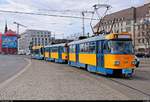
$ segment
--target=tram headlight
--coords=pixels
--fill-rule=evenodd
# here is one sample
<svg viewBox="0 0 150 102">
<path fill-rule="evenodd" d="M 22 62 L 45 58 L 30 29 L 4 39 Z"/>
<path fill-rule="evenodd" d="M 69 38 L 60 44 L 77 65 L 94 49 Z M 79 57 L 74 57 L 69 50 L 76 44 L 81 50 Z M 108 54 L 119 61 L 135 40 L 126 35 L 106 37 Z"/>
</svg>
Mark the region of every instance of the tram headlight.
<svg viewBox="0 0 150 102">
<path fill-rule="evenodd" d="M 116 61 L 115 60 L 114 65 L 120 65 L 120 61 Z"/>
<path fill-rule="evenodd" d="M 130 62 L 134 65 L 136 64 L 136 61 L 134 61 Z"/>
</svg>

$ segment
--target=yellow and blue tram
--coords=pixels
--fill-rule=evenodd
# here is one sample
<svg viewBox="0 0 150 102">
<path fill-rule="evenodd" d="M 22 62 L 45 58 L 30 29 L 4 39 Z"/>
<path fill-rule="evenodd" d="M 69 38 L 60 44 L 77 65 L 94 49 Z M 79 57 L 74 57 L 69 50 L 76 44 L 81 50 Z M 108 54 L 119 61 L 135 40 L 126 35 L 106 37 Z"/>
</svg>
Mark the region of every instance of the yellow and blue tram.
<svg viewBox="0 0 150 102">
<path fill-rule="evenodd" d="M 33 46 L 32 49 L 31 53 L 33 53 L 31 55 L 33 59 L 43 60 L 44 58 L 44 50 L 43 46 Z"/>
<path fill-rule="evenodd" d="M 128 76 L 132 75 L 133 72 L 135 67 L 135 60 L 134 51 L 133 49 L 131 35 L 127 33 L 117 34 L 117 33 L 115 34 L 109 34 L 104 36 L 102 35 L 81 40 L 75 41 L 72 42 L 68 44 L 69 48 L 69 55 L 68 64 L 72 66 L 81 67 L 86 69 L 91 72 L 100 73 L 107 75 L 117 75 L 119 74 L 124 75 L 128 75 Z"/>
<path fill-rule="evenodd" d="M 66 63 L 68 60 L 68 47 L 66 43 L 62 43 L 62 44 L 49 45 L 44 47 L 45 51 L 44 49 L 45 59 L 45 60 L 50 61 L 52 61 L 60 63 Z"/>
<path fill-rule="evenodd" d="M 133 74 L 136 62 L 135 60 L 134 51 L 132 43 L 131 35 L 127 33 L 123 32 L 125 33 L 116 33 L 104 35 L 100 35 L 93 37 L 88 38 L 81 40 L 73 41 L 67 44 L 68 43 L 50 45 L 43 47 L 38 47 L 38 51 L 37 48 L 35 48 L 33 50 L 34 57 L 37 59 L 43 59 L 43 58 L 48 61 L 52 61 L 61 63 L 68 62 L 68 63 L 70 66 L 74 66 L 80 68 L 85 68 L 87 71 L 96 73 L 100 73 L 106 75 L 125 75 L 130 76 Z M 44 51 L 43 49 L 44 47 Z"/>
</svg>

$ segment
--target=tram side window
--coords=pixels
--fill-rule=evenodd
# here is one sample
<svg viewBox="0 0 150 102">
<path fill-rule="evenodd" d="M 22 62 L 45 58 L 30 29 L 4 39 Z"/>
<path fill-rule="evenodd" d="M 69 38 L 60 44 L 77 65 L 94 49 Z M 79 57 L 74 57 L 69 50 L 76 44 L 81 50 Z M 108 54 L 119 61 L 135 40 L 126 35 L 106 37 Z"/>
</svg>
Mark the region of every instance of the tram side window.
<svg viewBox="0 0 150 102">
<path fill-rule="evenodd" d="M 48 52 L 48 48 L 45 48 L 45 52 Z"/>
<path fill-rule="evenodd" d="M 68 52 L 68 47 L 63 47 L 64 52 Z"/>
<path fill-rule="evenodd" d="M 44 48 L 44 52 L 47 52 L 47 48 Z"/>
<path fill-rule="evenodd" d="M 89 45 L 89 53 L 96 53 L 96 42 L 90 42 Z"/>
<path fill-rule="evenodd" d="M 33 51 L 34 54 L 39 54 L 39 49 L 36 49 L 34 50 Z"/>
<path fill-rule="evenodd" d="M 71 45 L 69 48 L 70 48 L 70 53 L 75 53 L 75 45 Z"/>
<path fill-rule="evenodd" d="M 105 53 L 109 53 L 110 51 L 110 49 L 108 45 L 108 42 L 104 42 L 103 47 L 103 52 Z"/>
<path fill-rule="evenodd" d="M 84 44 L 80 44 L 80 52 L 84 52 Z"/>
<path fill-rule="evenodd" d="M 57 52 L 58 50 L 58 48 L 54 47 L 53 49 L 52 47 L 52 52 Z"/>
<path fill-rule="evenodd" d="M 89 52 L 89 43 L 85 43 L 84 52 L 87 53 Z"/>
<path fill-rule="evenodd" d="M 60 47 L 60 51 L 63 52 L 64 52 L 64 48 L 62 47 Z"/>
<path fill-rule="evenodd" d="M 82 43 L 84 44 L 80 44 L 80 53 L 85 53 L 89 52 L 89 43 Z"/>
<path fill-rule="evenodd" d="M 80 44 L 80 52 L 83 53 L 95 53 L 96 51 L 96 42 L 90 42 L 86 43 Z"/>
</svg>

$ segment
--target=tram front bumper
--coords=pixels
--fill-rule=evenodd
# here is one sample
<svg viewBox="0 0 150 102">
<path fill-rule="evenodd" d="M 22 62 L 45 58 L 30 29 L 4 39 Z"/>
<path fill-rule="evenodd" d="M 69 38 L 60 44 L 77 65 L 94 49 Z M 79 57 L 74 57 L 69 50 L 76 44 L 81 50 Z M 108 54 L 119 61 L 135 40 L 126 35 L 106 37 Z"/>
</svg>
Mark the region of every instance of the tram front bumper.
<svg viewBox="0 0 150 102">
<path fill-rule="evenodd" d="M 133 73 L 133 69 L 129 68 L 127 69 L 122 69 L 122 74 L 132 74 Z"/>
</svg>

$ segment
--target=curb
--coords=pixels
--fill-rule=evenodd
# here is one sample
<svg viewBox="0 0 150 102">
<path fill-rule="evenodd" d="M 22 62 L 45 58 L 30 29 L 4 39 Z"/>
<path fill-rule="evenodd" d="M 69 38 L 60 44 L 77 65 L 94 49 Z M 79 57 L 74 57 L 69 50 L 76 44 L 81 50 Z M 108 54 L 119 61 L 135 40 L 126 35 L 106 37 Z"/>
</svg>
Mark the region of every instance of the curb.
<svg viewBox="0 0 150 102">
<path fill-rule="evenodd" d="M 26 60 L 28 63 L 29 64 L 25 67 L 15 75 L 1 83 L 0 86 L 0 90 L 9 83 L 15 79 L 19 76 L 29 68 L 31 64 L 31 60 L 30 60 L 26 58 L 23 59 Z"/>
</svg>

